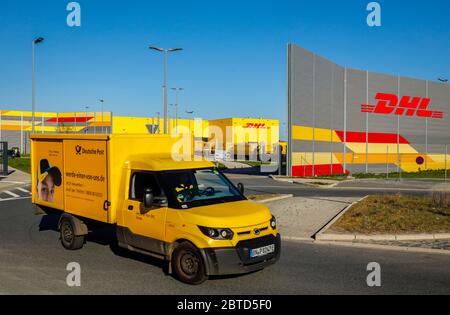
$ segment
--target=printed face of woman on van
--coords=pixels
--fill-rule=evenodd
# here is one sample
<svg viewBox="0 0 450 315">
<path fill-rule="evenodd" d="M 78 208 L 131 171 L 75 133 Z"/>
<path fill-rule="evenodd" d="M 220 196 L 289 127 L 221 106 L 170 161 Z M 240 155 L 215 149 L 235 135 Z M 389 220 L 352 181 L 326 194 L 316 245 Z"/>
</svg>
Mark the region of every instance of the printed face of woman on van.
<svg viewBox="0 0 450 315">
<path fill-rule="evenodd" d="M 55 183 L 54 182 L 53 178 L 50 174 L 45 177 L 43 181 L 39 181 L 37 187 L 38 192 L 38 196 L 40 200 L 50 202 L 54 202 Z"/>
</svg>

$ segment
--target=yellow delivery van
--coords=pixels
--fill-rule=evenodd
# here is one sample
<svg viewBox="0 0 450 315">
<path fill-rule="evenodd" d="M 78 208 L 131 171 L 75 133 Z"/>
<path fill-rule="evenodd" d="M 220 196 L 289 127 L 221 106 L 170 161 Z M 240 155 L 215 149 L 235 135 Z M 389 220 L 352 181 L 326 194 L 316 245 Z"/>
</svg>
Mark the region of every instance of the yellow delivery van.
<svg viewBox="0 0 450 315">
<path fill-rule="evenodd" d="M 166 260 L 169 266 L 169 273 L 174 273 L 179 280 L 191 284 L 203 283 L 210 275 L 240 274 L 262 269 L 276 262 L 280 255 L 280 236 L 277 230 L 276 220 L 266 206 L 246 200 L 242 183 L 236 186 L 209 161 L 174 161 L 171 153 L 178 139 L 163 135 L 76 135 L 72 134 L 40 135 L 31 135 L 32 189 L 32 201 L 38 208 L 47 212 L 56 210 L 62 212 L 58 225 L 62 245 L 69 250 L 80 249 L 85 244 L 86 236 L 98 222 L 115 226 L 118 245 L 129 250 Z"/>
</svg>

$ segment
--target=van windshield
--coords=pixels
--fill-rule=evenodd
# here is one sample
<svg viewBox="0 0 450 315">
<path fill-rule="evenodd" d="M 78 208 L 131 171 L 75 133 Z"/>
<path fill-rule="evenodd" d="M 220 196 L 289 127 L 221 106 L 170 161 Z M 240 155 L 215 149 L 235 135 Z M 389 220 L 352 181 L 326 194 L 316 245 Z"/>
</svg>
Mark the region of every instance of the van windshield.
<svg viewBox="0 0 450 315">
<path fill-rule="evenodd" d="M 161 175 L 168 194 L 177 206 L 177 208 L 187 209 L 188 208 L 226 202 L 237 201 L 246 199 L 242 195 L 225 176 L 215 169 L 202 169 L 200 170 L 188 170 L 163 172 Z"/>
</svg>

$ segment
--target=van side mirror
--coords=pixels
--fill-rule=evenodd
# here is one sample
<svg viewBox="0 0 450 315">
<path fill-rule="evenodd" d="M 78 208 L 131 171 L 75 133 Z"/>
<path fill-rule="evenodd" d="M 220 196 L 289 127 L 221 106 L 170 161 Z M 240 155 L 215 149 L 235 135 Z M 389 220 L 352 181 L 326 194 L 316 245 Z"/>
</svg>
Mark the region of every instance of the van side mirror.
<svg viewBox="0 0 450 315">
<path fill-rule="evenodd" d="M 238 183 L 237 186 L 237 188 L 241 194 L 244 194 L 244 185 L 242 183 Z"/>
<path fill-rule="evenodd" d="M 143 199 L 144 208 L 151 208 L 154 202 L 154 196 L 151 188 L 147 188 L 143 190 L 145 191 L 144 192 Z"/>
</svg>

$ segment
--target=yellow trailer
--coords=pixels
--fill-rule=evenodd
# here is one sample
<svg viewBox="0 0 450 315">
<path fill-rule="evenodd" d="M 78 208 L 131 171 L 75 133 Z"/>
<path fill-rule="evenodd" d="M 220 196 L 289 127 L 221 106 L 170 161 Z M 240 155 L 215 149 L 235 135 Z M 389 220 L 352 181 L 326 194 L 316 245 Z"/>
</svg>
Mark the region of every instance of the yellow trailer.
<svg viewBox="0 0 450 315">
<path fill-rule="evenodd" d="M 280 236 L 277 230 L 276 221 L 266 206 L 246 200 L 243 185 L 234 186 L 210 161 L 174 161 L 172 150 L 178 151 L 180 139 L 162 135 L 76 135 L 72 134 L 42 135 L 31 135 L 32 187 L 32 202 L 43 211 L 57 210 L 62 212 L 58 226 L 61 236 L 61 243 L 67 249 L 74 250 L 82 247 L 91 227 L 98 223 L 111 224 L 116 227 L 119 246 L 168 261 L 170 268 L 182 282 L 197 284 L 206 280 L 209 275 L 238 274 L 261 269 L 276 262 L 280 254 Z"/>
</svg>

